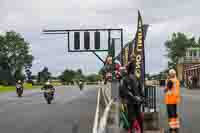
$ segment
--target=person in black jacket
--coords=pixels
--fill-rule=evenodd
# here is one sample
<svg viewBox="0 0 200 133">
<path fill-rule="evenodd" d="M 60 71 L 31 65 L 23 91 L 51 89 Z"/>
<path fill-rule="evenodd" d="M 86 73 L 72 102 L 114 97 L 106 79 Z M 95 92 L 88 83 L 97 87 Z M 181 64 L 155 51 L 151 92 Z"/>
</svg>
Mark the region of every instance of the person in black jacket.
<svg viewBox="0 0 200 133">
<path fill-rule="evenodd" d="M 143 92 L 142 91 L 142 86 L 141 82 L 137 80 L 134 73 L 135 67 L 134 63 L 129 63 L 127 67 L 127 73 L 123 78 L 121 81 L 120 86 L 120 96 L 123 100 L 127 101 L 128 113 L 128 117 L 129 123 L 132 123 L 135 119 L 139 120 L 141 128 L 142 128 L 141 110 L 141 105 L 142 99 L 144 96 Z"/>
</svg>

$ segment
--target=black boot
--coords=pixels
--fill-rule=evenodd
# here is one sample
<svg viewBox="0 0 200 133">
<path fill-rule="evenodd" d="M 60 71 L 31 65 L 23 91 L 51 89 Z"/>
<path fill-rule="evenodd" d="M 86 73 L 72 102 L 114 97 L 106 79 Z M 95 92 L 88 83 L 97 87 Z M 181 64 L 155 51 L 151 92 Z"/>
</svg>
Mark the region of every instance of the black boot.
<svg viewBox="0 0 200 133">
<path fill-rule="evenodd" d="M 175 129 L 175 133 L 179 133 L 179 129 L 177 129 L 179 128 Z"/>
<path fill-rule="evenodd" d="M 178 133 L 177 130 L 178 129 L 170 129 L 170 133 Z"/>
</svg>

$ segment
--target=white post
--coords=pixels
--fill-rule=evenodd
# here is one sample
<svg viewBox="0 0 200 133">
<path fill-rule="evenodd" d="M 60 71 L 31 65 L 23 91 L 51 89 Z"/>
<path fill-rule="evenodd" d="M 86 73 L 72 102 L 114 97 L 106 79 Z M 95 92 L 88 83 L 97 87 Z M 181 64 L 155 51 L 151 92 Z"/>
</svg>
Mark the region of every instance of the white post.
<svg viewBox="0 0 200 133">
<path fill-rule="evenodd" d="M 195 57 L 199 58 L 200 56 L 199 49 L 197 49 L 197 56 Z"/>
</svg>

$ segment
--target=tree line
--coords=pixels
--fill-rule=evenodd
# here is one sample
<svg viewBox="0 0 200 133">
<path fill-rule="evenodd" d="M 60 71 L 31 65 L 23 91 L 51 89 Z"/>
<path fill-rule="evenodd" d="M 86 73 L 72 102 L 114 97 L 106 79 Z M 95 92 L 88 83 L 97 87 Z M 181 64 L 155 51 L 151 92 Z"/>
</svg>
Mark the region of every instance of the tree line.
<svg viewBox="0 0 200 133">
<path fill-rule="evenodd" d="M 101 79 L 101 77 L 97 74 L 84 75 L 81 69 L 75 70 L 73 70 L 67 69 L 62 72 L 62 74 L 56 77 L 52 75 L 50 71 L 49 73 L 48 67 L 44 67 L 37 75 L 32 75 L 32 71 L 31 70 L 34 57 L 31 53 L 30 45 L 20 34 L 15 32 L 16 31 L 7 31 L 9 32 L 5 32 L 5 34 L 0 34 L 0 85 L 14 85 L 17 80 L 25 80 L 28 82 L 33 83 L 33 79 L 37 81 L 38 84 L 42 84 L 48 80 L 55 79 L 59 80 L 64 83 L 68 84 L 81 79 L 82 80 L 88 82 L 95 82 Z"/>
<path fill-rule="evenodd" d="M 38 72 L 37 76 L 34 76 L 33 79 L 37 80 L 37 83 L 42 84 L 50 79 L 51 80 L 58 80 L 64 84 L 65 85 L 74 84 L 80 81 L 81 79 L 84 82 L 89 82 L 91 83 L 100 81 L 102 79 L 101 76 L 102 75 L 96 74 L 84 75 L 81 69 L 74 70 L 70 69 L 65 69 L 60 75 L 56 77 L 57 76 L 50 76 L 53 75 L 49 72 L 47 67 L 44 67 L 42 71 Z"/>
<path fill-rule="evenodd" d="M 196 39 L 193 35 L 193 37 L 189 37 L 184 33 L 179 32 L 177 33 L 173 33 L 170 39 L 167 40 L 164 45 L 165 45 L 167 52 L 167 54 L 165 55 L 169 60 L 168 64 L 168 68 L 172 68 L 176 69 L 176 64 L 177 66 L 178 60 L 182 57 L 184 57 L 186 53 L 186 49 L 189 48 L 200 48 L 200 37 Z"/>
<path fill-rule="evenodd" d="M 36 79 L 38 83 L 42 83 L 49 79 L 55 79 L 59 80 L 64 83 L 68 84 L 81 79 L 87 82 L 94 82 L 98 81 L 102 79 L 101 75 L 101 71 L 97 74 L 84 75 L 81 69 L 75 70 L 67 69 L 62 72 L 58 77 L 53 77 L 51 73 L 49 71 L 47 67 L 45 67 L 36 75 L 32 75 L 31 69 L 34 58 L 30 51 L 30 45 L 20 34 L 13 31 L 9 31 L 4 34 L 5 35 L 1 34 L 0 37 L 0 84 L 9 85 L 15 84 L 16 80 L 22 79 L 21 80 L 27 79 L 26 80 L 31 82 L 33 80 L 31 79 Z M 176 68 L 177 63 L 180 58 L 185 56 L 186 49 L 192 47 L 199 47 L 200 49 L 200 38 L 196 39 L 194 38 L 196 37 L 189 37 L 184 33 L 179 32 L 177 33 L 173 33 L 170 39 L 166 40 L 167 41 L 163 44 L 166 48 L 167 53 L 165 56 L 169 59 L 168 64 L 168 68 L 160 73 L 155 75 L 151 75 L 151 76 L 147 74 L 148 78 L 165 78 L 165 74 L 162 74 L 168 71 L 167 70 L 167 69 L 172 68 Z"/>
<path fill-rule="evenodd" d="M 155 80 L 166 79 L 167 77 L 168 69 L 172 68 L 175 69 L 179 59 L 185 56 L 187 48 L 200 48 L 200 37 L 198 38 L 193 37 L 195 36 L 190 37 L 185 34 L 186 33 L 176 32 L 178 33 L 173 33 L 169 39 L 165 41 L 164 45 L 166 49 L 167 53 L 165 56 L 166 57 L 167 57 L 169 61 L 168 62 L 168 67 L 164 70 L 157 74 L 149 75 L 148 73 L 148 79 L 157 79 Z"/>
</svg>

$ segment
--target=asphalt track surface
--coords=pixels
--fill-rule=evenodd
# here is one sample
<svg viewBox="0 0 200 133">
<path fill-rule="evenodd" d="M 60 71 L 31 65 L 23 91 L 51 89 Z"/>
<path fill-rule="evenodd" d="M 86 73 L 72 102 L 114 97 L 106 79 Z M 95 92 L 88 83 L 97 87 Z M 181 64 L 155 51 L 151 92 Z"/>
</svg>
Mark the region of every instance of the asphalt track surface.
<svg viewBox="0 0 200 133">
<path fill-rule="evenodd" d="M 67 87 L 60 87 L 56 88 L 56 93 L 55 100 L 50 105 L 46 104 L 46 101 L 44 100 L 43 93 L 39 91 L 39 89 L 24 92 L 24 96 L 22 98 L 18 98 L 14 92 L 2 94 L 0 94 L 0 132 L 3 133 L 91 133 L 93 125 L 94 117 L 96 109 L 96 105 L 97 87 L 93 86 L 87 86 L 82 92 L 76 87 L 69 86 Z"/>
<path fill-rule="evenodd" d="M 178 108 L 179 109 L 178 113 L 179 112 L 181 119 L 181 128 L 180 133 L 200 133 L 200 89 L 193 90 L 189 90 L 185 88 L 181 88 L 181 95 L 182 97 L 181 102 Z M 167 117 L 166 108 L 164 104 L 163 103 L 163 92 L 161 87 L 158 94 L 160 101 L 160 105 L 158 106 L 160 110 L 160 121 L 161 127 L 167 128 Z"/>
<path fill-rule="evenodd" d="M 69 86 L 64 87 L 60 87 L 56 88 L 56 94 L 55 99 L 51 105 L 46 104 L 46 101 L 44 100 L 43 93 L 38 90 L 40 89 L 25 91 L 23 98 L 18 98 L 14 92 L 5 93 L 0 95 L 0 132 L 3 133 L 91 133 L 92 131 L 93 124 L 96 108 L 97 86 L 88 86 L 81 92 L 77 87 Z M 179 111 L 181 118 L 181 133 L 200 133 L 200 128 L 199 124 L 200 122 L 200 90 L 188 90 L 184 88 L 181 88 L 182 101 L 179 107 Z M 160 124 L 162 128 L 167 128 L 167 118 L 165 105 L 163 103 L 163 93 L 162 88 L 158 88 L 158 106 L 160 113 Z"/>
</svg>

